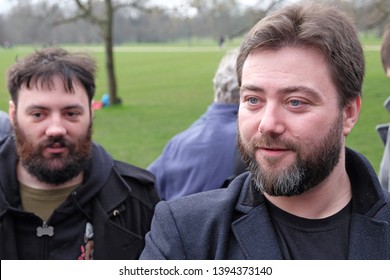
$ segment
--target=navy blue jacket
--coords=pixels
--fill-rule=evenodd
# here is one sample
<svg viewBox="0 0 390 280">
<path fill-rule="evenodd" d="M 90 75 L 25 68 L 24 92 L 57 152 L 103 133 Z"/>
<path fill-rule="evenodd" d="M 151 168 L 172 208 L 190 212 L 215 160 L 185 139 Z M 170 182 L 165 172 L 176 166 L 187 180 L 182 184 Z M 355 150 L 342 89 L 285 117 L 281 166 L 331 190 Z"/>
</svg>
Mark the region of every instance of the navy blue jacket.
<svg viewBox="0 0 390 280">
<path fill-rule="evenodd" d="M 203 115 L 187 129 L 173 137 L 168 143 L 161 154 L 155 161 L 151 163 L 147 169 L 155 175 L 156 179 L 156 185 L 159 195 L 162 200 L 168 200 L 195 193 L 219 188 L 224 182 L 227 179 L 235 173 L 234 169 L 236 148 L 237 120 L 238 104 L 227 104 L 213 103 Z"/>
<path fill-rule="evenodd" d="M 283 258 L 274 228 L 267 209 L 264 196 L 258 192 L 254 190 L 250 174 L 247 172 L 237 177 L 227 188 L 200 193 L 167 202 L 163 201 L 157 205 L 152 223 L 151 231 L 146 235 L 146 245 L 140 259 L 258 259 L 277 260 Z M 348 259 L 390 259 L 390 195 L 382 190 L 374 170 L 368 161 L 361 155 L 347 148 L 346 157 L 346 168 L 351 181 L 353 195 L 352 202 L 352 215 L 350 225 L 349 248 Z"/>
<path fill-rule="evenodd" d="M 9 135 L 12 135 L 12 126 L 9 119 L 8 114 L 2 111 L 0 111 L 0 139 Z"/>
</svg>

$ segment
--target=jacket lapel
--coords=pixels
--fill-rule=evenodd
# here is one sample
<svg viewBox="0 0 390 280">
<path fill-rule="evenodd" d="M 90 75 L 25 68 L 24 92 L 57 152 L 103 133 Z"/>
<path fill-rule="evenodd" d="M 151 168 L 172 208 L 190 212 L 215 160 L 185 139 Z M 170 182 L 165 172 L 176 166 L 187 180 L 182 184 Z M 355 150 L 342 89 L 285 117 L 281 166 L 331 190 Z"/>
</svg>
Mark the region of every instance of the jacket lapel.
<svg viewBox="0 0 390 280">
<path fill-rule="evenodd" d="M 273 227 L 264 203 L 263 203 L 252 209 L 245 215 L 232 224 L 232 230 L 235 236 L 239 246 L 246 259 L 265 259 L 269 260 L 282 259 L 282 257 Z"/>
<path fill-rule="evenodd" d="M 373 219 L 357 214 L 352 215 L 350 231 L 349 259 L 353 259 L 357 260 L 361 259 L 372 260 L 388 259 L 389 257 L 387 253 L 390 249 L 390 247 L 388 238 L 389 234 L 389 224 L 385 222 L 379 222 Z"/>
</svg>

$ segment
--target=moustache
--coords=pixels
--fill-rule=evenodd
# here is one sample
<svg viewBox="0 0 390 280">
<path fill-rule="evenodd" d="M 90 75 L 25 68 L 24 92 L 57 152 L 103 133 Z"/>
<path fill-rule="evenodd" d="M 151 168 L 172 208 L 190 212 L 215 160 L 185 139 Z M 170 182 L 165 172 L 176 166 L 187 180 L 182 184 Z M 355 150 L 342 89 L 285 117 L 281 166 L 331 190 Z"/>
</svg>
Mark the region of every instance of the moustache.
<svg viewBox="0 0 390 280">
<path fill-rule="evenodd" d="M 70 145 L 70 144 L 64 137 L 60 136 L 58 137 L 52 137 L 48 139 L 43 142 L 42 142 L 40 146 L 43 148 L 48 147 L 52 148 L 56 148 L 69 147 Z"/>
<path fill-rule="evenodd" d="M 254 136 L 250 141 L 250 146 L 254 149 L 262 148 L 275 149 L 284 149 L 288 150 L 297 151 L 299 150 L 298 146 L 293 142 L 285 139 L 282 139 L 279 137 L 276 138 L 268 135 Z"/>
</svg>

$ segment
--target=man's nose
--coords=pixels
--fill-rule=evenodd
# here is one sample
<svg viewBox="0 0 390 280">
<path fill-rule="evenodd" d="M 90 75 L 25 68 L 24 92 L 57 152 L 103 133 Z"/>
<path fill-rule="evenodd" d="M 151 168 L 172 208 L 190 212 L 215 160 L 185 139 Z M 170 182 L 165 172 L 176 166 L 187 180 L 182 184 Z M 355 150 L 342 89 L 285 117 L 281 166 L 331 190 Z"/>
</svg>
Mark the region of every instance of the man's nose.
<svg viewBox="0 0 390 280">
<path fill-rule="evenodd" d="M 274 135 L 278 135 L 282 134 L 285 130 L 285 121 L 284 123 L 285 115 L 284 117 L 283 112 L 279 106 L 275 104 L 268 104 L 263 108 L 260 121 L 258 128 L 259 131 L 263 134 Z"/>
<path fill-rule="evenodd" d="M 50 121 L 50 123 L 46 130 L 46 135 L 49 136 L 55 136 L 64 135 L 66 134 L 66 130 L 60 117 L 52 117 Z"/>
</svg>

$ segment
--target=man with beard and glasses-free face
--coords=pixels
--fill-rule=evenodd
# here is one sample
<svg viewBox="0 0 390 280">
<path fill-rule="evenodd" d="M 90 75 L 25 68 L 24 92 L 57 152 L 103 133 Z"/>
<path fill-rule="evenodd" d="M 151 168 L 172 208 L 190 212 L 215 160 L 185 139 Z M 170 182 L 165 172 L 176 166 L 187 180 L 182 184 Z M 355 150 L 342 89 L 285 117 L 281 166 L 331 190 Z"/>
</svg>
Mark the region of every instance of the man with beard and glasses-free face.
<svg viewBox="0 0 390 280">
<path fill-rule="evenodd" d="M 137 259 L 144 246 L 144 236 L 149 229 L 154 208 L 159 199 L 155 189 L 153 175 L 147 171 L 115 160 L 100 146 L 92 141 L 92 122 L 93 114 L 91 105 L 95 90 L 95 76 L 96 68 L 94 60 L 84 53 L 70 53 L 60 48 L 48 48 L 36 52 L 17 61 L 8 71 L 8 89 L 10 93 L 9 114 L 14 130 L 14 137 L 10 136 L 1 140 L 0 151 L 0 259 Z"/>
<path fill-rule="evenodd" d="M 160 202 L 157 206 L 141 259 L 363 259 L 390 259 L 390 218 L 389 193 L 382 190 L 372 166 L 361 154 L 345 147 L 346 138 L 356 124 L 361 108 L 361 94 L 364 71 L 364 55 L 356 30 L 347 16 L 335 8 L 313 3 L 288 5 L 268 15 L 257 23 L 248 34 L 241 45 L 237 61 L 237 72 L 241 93 L 241 98 L 238 116 L 238 147 L 250 171 L 235 178 L 227 188 L 198 194 L 167 202 Z"/>
</svg>

